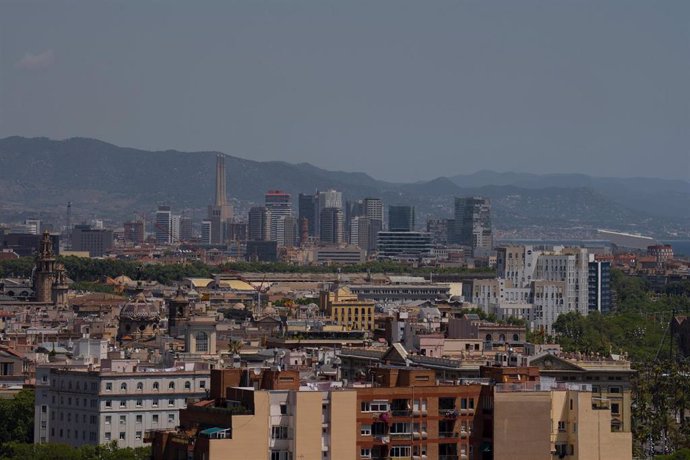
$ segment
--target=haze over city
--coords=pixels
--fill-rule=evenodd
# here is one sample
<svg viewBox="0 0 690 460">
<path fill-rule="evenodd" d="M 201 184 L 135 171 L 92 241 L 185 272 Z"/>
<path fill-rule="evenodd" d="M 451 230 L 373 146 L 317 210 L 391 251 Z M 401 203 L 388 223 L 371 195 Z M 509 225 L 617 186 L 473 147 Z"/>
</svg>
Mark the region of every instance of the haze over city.
<svg viewBox="0 0 690 460">
<path fill-rule="evenodd" d="M 560 2 L 512 1 L 486 2 L 419 2 L 397 1 L 361 2 L 239 2 L 171 3 L 5 2 L 0 6 L 0 136 L 93 137 L 121 145 L 147 149 L 217 150 L 249 159 L 307 162 L 329 169 L 364 172 L 390 181 L 415 181 L 485 169 L 542 173 L 584 173 L 600 176 L 648 176 L 689 180 L 690 62 L 688 55 L 690 4 L 685 1 L 605 1 Z"/>
</svg>

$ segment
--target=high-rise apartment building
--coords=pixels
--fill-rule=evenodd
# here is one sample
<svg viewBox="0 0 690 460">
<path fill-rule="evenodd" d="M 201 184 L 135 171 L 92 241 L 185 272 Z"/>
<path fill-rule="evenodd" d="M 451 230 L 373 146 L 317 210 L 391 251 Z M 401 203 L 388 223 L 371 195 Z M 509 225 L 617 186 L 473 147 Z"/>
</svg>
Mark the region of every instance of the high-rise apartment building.
<svg viewBox="0 0 690 460">
<path fill-rule="evenodd" d="M 370 218 L 368 219 L 383 221 L 383 203 L 381 199 L 377 198 L 365 198 L 363 201 L 364 213 L 365 217 Z"/>
<path fill-rule="evenodd" d="M 182 215 L 171 215 L 171 238 L 172 242 L 176 243 L 180 242 L 181 229 L 181 225 Z"/>
<path fill-rule="evenodd" d="M 155 238 L 157 244 L 170 244 L 172 241 L 172 215 L 170 206 L 159 206 L 155 218 Z"/>
<path fill-rule="evenodd" d="M 493 247 L 493 237 L 491 217 L 491 207 L 490 202 L 487 198 L 479 197 L 455 198 L 455 229 L 453 242 L 471 247 L 475 253 L 488 253 Z"/>
<path fill-rule="evenodd" d="M 277 241 L 279 245 L 283 246 L 283 235 L 279 236 L 278 227 L 278 221 L 282 218 L 292 216 L 292 207 L 290 194 L 279 190 L 271 190 L 265 194 L 265 207 L 270 213 L 270 235 L 269 239 L 272 241 Z"/>
<path fill-rule="evenodd" d="M 212 224 L 212 244 L 222 244 L 225 240 L 226 230 L 226 226 L 232 217 L 232 207 L 228 202 L 226 189 L 227 181 L 225 169 L 225 155 L 219 154 L 216 159 L 215 196 L 215 200 L 214 204 L 208 207 L 208 219 Z"/>
<path fill-rule="evenodd" d="M 343 242 L 343 232 L 344 218 L 342 209 L 335 207 L 327 207 L 322 210 L 319 217 L 320 223 L 320 239 L 322 243 L 335 244 L 339 244 Z"/>
<path fill-rule="evenodd" d="M 276 223 L 276 240 L 279 246 L 292 247 L 296 246 L 299 240 L 298 222 L 296 218 L 292 216 L 280 216 Z"/>
<path fill-rule="evenodd" d="M 415 223 L 415 210 L 413 206 L 391 205 L 393 206 L 389 206 L 389 219 L 388 223 L 389 231 L 394 232 L 410 232 L 414 231 Z"/>
<path fill-rule="evenodd" d="M 248 217 L 248 240 L 253 241 L 270 241 L 270 230 L 271 215 L 270 211 L 264 207 L 252 207 L 249 212 Z"/>
<path fill-rule="evenodd" d="M 588 307 L 589 311 L 597 311 L 601 313 L 609 313 L 613 307 L 611 285 L 611 263 L 608 261 L 599 261 L 595 260 L 594 255 L 590 253 L 590 260 L 588 264 Z"/>
</svg>

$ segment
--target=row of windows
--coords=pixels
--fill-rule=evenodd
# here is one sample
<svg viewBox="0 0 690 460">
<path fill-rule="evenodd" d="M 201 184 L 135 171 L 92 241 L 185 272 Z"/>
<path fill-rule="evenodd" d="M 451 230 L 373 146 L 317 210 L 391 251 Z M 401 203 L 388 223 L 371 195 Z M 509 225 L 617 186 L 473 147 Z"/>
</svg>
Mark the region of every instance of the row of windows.
<svg viewBox="0 0 690 460">
<path fill-rule="evenodd" d="M 143 424 L 143 414 L 135 414 L 135 424 Z M 152 414 L 151 419 L 152 424 L 159 424 L 159 414 Z M 127 421 L 127 415 L 119 415 L 119 424 L 126 425 Z M 104 423 L 106 425 L 112 425 L 112 416 L 105 416 Z M 168 416 L 168 422 L 174 422 L 174 414 L 170 413 Z"/>
<path fill-rule="evenodd" d="M 105 409 L 112 409 L 113 405 L 113 400 L 105 400 Z M 119 408 L 124 408 L 128 407 L 128 400 L 119 400 Z M 160 399 L 153 399 L 151 403 L 151 407 L 155 408 L 159 407 Z M 176 407 L 176 399 L 168 399 L 167 402 L 168 407 Z M 143 408 L 143 400 L 139 399 L 135 401 L 135 408 Z M 186 404 L 186 398 L 185 401 Z"/>
<path fill-rule="evenodd" d="M 113 382 L 105 382 L 105 391 L 109 392 L 113 390 Z M 192 389 L 192 381 L 184 381 L 184 389 L 188 390 Z M 136 391 L 144 391 L 144 386 L 143 382 L 138 382 L 136 385 Z M 120 385 L 120 391 L 125 392 L 127 391 L 128 386 L 126 382 L 122 382 Z M 152 385 L 152 389 L 156 391 L 160 390 L 160 383 L 156 381 Z M 167 388 L 170 390 L 175 390 L 175 381 L 169 381 Z M 199 387 L 203 389 L 206 388 L 206 381 L 202 379 L 199 383 Z"/>
<path fill-rule="evenodd" d="M 79 430 L 64 429 L 60 428 L 58 432 L 60 438 L 67 439 L 72 439 L 79 440 Z M 97 441 L 97 435 L 95 431 L 90 431 L 88 434 L 89 441 Z M 87 438 L 87 431 L 84 430 L 80 433 L 82 434 L 81 438 L 84 442 Z M 51 428 L 51 436 L 55 437 L 56 432 L 55 428 Z M 45 441 L 45 439 L 43 438 L 40 440 Z"/>
</svg>

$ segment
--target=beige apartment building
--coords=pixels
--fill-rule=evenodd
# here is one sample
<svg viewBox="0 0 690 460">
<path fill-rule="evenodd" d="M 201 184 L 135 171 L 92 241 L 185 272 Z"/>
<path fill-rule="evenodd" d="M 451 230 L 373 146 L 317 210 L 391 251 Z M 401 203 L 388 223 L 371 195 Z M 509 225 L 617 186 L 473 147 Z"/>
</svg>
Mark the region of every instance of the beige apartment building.
<svg viewBox="0 0 690 460">
<path fill-rule="evenodd" d="M 494 460 L 548 460 L 564 458 L 575 460 L 630 460 L 632 456 L 632 433 L 628 431 L 612 431 L 610 400 L 593 395 L 590 384 L 548 384 L 543 381 L 538 383 L 498 384 L 494 391 Z"/>
</svg>

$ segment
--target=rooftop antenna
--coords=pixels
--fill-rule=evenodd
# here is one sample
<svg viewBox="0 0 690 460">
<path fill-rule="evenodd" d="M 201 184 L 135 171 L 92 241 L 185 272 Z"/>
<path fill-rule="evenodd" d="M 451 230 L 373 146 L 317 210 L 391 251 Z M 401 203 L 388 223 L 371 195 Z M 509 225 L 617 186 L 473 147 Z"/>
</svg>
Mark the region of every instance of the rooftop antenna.
<svg viewBox="0 0 690 460">
<path fill-rule="evenodd" d="M 72 205 L 70 200 L 67 204 L 66 215 L 66 224 L 65 229 L 69 232 L 71 228 L 71 209 Z"/>
</svg>

